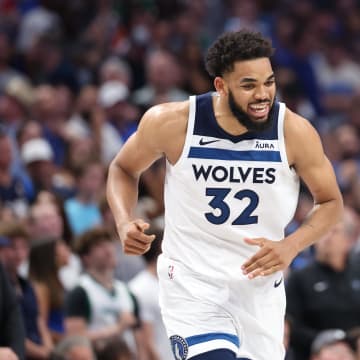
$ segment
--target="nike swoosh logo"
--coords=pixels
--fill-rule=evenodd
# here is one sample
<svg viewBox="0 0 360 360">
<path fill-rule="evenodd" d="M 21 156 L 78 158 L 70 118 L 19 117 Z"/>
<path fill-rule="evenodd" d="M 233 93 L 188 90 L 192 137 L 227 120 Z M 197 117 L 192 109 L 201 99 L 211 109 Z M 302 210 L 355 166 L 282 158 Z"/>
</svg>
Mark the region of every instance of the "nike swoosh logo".
<svg viewBox="0 0 360 360">
<path fill-rule="evenodd" d="M 204 141 L 204 140 L 202 137 L 199 142 L 199 145 L 204 146 L 202 145 L 207 145 L 212 143 L 220 141 L 221 140 L 214 140 Z"/>
<path fill-rule="evenodd" d="M 283 279 L 283 277 L 281 277 L 280 280 L 276 280 L 274 283 L 274 287 L 277 288 L 282 283 Z"/>
</svg>

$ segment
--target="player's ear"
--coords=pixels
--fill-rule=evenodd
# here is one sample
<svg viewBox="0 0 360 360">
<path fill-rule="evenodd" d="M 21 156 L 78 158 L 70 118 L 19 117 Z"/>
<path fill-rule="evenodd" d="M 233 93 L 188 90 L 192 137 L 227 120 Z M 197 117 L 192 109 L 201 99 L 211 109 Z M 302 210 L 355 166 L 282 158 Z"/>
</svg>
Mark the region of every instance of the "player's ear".
<svg viewBox="0 0 360 360">
<path fill-rule="evenodd" d="M 227 85 L 225 81 L 222 77 L 218 76 L 214 78 L 214 86 L 217 92 L 221 95 L 227 95 L 228 91 L 227 90 Z"/>
</svg>

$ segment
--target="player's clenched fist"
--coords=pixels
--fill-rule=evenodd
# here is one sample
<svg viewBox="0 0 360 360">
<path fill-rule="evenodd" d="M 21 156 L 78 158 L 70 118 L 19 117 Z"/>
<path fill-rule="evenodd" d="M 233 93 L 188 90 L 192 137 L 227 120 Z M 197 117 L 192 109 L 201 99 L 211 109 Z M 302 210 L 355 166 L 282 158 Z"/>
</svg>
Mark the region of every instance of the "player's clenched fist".
<svg viewBox="0 0 360 360">
<path fill-rule="evenodd" d="M 156 235 L 150 234 L 146 234 L 145 232 L 150 226 L 149 224 L 140 219 L 136 219 L 122 225 L 118 227 L 119 236 L 122 243 L 123 249 L 125 254 L 135 255 L 139 255 L 143 254 L 149 250 L 151 246 L 152 241 L 154 241 Z"/>
</svg>

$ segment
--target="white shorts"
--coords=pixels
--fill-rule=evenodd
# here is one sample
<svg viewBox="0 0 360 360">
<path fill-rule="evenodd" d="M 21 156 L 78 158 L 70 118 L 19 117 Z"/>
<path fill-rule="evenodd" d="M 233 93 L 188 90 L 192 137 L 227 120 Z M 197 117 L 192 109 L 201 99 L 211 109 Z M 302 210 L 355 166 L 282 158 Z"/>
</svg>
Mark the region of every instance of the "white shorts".
<svg viewBox="0 0 360 360">
<path fill-rule="evenodd" d="M 160 285 L 160 305 L 165 326 L 177 360 L 185 360 L 202 353 L 217 349 L 228 349 L 232 351 L 239 357 L 243 357 L 255 360 L 283 360 L 285 355 L 283 342 L 285 307 L 285 291 L 281 272 L 265 277 L 249 280 L 245 277 L 231 281 L 221 282 L 208 279 L 186 268 L 179 262 L 168 259 L 161 254 L 158 259 L 158 273 Z"/>
</svg>

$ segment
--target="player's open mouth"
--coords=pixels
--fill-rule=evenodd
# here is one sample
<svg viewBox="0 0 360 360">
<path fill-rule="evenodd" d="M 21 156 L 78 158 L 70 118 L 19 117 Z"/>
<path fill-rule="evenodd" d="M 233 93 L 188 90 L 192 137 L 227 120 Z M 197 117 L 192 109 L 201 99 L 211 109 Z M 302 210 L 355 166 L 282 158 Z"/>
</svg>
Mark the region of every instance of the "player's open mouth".
<svg viewBox="0 0 360 360">
<path fill-rule="evenodd" d="M 253 116 L 257 118 L 262 118 L 267 116 L 269 112 L 270 107 L 268 103 L 263 103 L 259 104 L 253 104 L 248 106 L 248 110 L 250 115 Z"/>
</svg>

